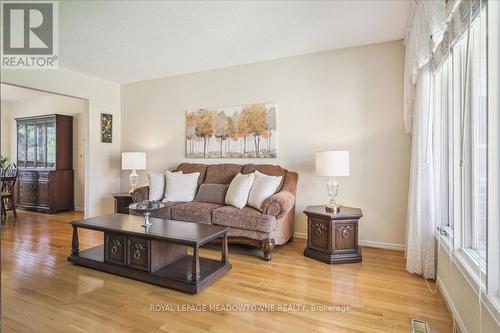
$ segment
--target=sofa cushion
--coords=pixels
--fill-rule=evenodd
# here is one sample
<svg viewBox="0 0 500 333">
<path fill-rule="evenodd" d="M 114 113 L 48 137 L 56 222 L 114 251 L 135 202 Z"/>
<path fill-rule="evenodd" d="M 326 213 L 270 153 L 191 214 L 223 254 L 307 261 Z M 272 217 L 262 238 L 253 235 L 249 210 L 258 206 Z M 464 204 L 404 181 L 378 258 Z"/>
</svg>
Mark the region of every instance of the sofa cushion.
<svg viewBox="0 0 500 333">
<path fill-rule="evenodd" d="M 273 195 L 276 191 L 281 182 L 282 178 L 281 176 L 271 176 L 263 174 L 257 170 L 253 173 L 255 174 L 254 182 L 250 191 L 247 205 L 257 209 L 263 212 L 263 207 L 264 201 Z"/>
<path fill-rule="evenodd" d="M 165 207 L 151 212 L 151 217 L 161 218 L 166 219 L 172 219 L 171 212 L 172 207 L 176 206 L 183 203 L 177 202 L 167 202 L 163 203 Z M 130 214 L 134 215 L 138 215 L 142 216 L 143 214 L 142 213 L 138 213 L 132 210 L 129 210 Z"/>
<path fill-rule="evenodd" d="M 224 204 L 225 198 L 229 185 L 223 184 L 201 184 L 199 189 L 196 195 L 194 200 L 198 202 L 208 202 L 220 204 Z"/>
<path fill-rule="evenodd" d="M 253 173 L 246 175 L 239 173 L 231 182 L 227 191 L 225 199 L 225 203 L 240 209 L 244 207 L 247 203 L 249 194 L 254 180 L 255 174 Z"/>
<path fill-rule="evenodd" d="M 212 211 L 218 208 L 223 207 L 223 205 L 219 204 L 203 202 L 190 202 L 180 204 L 173 207 L 171 213 L 172 219 L 180 221 L 195 222 L 205 224 L 212 224 Z"/>
<path fill-rule="evenodd" d="M 273 176 L 282 176 L 281 182 L 280 183 L 277 189 L 277 191 L 279 191 L 283 185 L 286 173 L 286 169 L 285 169 L 278 165 L 264 164 L 245 164 L 242 169 L 242 173 L 244 174 L 253 173 L 254 171 L 258 171 L 266 175 Z"/>
<path fill-rule="evenodd" d="M 276 224 L 276 220 L 274 216 L 266 215 L 253 208 L 247 207 L 240 209 L 230 206 L 227 206 L 214 210 L 212 214 L 212 223 L 218 225 L 263 232 L 271 232 L 275 230 Z"/>
<path fill-rule="evenodd" d="M 161 173 L 158 173 L 148 172 L 149 188 L 149 200 L 154 200 L 156 201 L 161 200 L 164 198 L 165 190 L 165 175 Z M 182 174 L 182 171 L 177 172 Z"/>
<path fill-rule="evenodd" d="M 237 174 L 241 172 L 243 166 L 236 164 L 214 164 L 207 167 L 204 183 L 217 184 L 230 184 L 232 180 Z"/>
<path fill-rule="evenodd" d="M 204 182 L 205 177 L 207 168 L 207 165 L 203 164 L 185 163 L 181 163 L 178 167 L 172 171 L 174 172 L 181 171 L 185 174 L 193 173 L 195 172 L 199 172 L 200 174 L 198 178 L 198 185 Z"/>
<path fill-rule="evenodd" d="M 198 185 L 197 186 L 197 181 L 199 177 L 199 173 L 197 172 L 188 174 L 184 174 L 179 172 L 174 172 L 166 171 L 166 180 L 164 202 L 191 202 L 195 197 Z"/>
<path fill-rule="evenodd" d="M 162 200 L 165 190 L 165 177 L 163 174 L 159 173 L 148 172 L 149 188 L 149 200 Z"/>
</svg>

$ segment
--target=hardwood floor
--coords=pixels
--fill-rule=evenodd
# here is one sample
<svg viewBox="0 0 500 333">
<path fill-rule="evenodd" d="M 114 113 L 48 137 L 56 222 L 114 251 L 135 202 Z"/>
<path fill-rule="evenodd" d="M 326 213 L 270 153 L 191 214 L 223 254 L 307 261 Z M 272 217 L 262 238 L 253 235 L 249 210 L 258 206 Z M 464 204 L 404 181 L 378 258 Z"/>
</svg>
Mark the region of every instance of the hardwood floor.
<svg viewBox="0 0 500 333">
<path fill-rule="evenodd" d="M 66 261 L 71 249 L 71 228 L 68 222 L 81 217 L 81 213 L 66 213 L 47 215 L 20 211 L 16 221 L 9 215 L 2 236 L 2 332 L 239 332 L 409 332 L 409 317 L 429 320 L 433 332 L 452 332 L 451 318 L 439 293 L 433 296 L 428 290 L 423 279 L 405 272 L 404 253 L 363 247 L 363 263 L 330 265 L 302 256 L 305 240 L 295 240 L 287 245 L 275 248 L 272 261 L 266 262 L 252 254 L 260 253 L 248 248 L 231 246 L 229 253 L 233 269 L 221 279 L 198 295 L 190 295 L 74 265 Z M 152 311 L 150 307 L 158 304 L 189 307 L 198 305 L 281 304 L 304 304 L 309 311 L 281 312 L 232 312 Z M 82 229 L 79 233 L 81 249 L 102 243 L 102 234 Z M 337 312 L 313 312 L 311 306 L 349 306 L 351 311 Z M 202 248 L 201 255 L 220 258 L 220 251 Z"/>
</svg>

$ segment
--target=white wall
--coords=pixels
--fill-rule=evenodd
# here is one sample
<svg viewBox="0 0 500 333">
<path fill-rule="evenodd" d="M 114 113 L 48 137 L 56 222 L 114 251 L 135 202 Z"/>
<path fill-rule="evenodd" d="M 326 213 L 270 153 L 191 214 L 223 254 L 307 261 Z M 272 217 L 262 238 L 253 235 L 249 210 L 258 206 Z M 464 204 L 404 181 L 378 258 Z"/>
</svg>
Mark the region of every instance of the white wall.
<svg viewBox="0 0 500 333">
<path fill-rule="evenodd" d="M 75 175 L 74 182 L 74 198 L 75 210 L 84 211 L 84 150 L 86 139 L 86 135 L 85 131 L 87 119 L 87 100 L 59 95 L 49 95 L 51 96 L 40 97 L 11 103 L 9 124 L 2 126 L 10 128 L 10 154 L 9 158 L 13 161 L 17 161 L 17 141 L 16 122 L 15 118 L 42 115 L 54 113 L 73 116 L 73 167 Z"/>
<path fill-rule="evenodd" d="M 0 110 L 0 154 L 10 158 L 10 116 L 12 107 L 12 103 L 5 101 L 1 101 Z"/>
<path fill-rule="evenodd" d="M 113 202 L 112 193 L 118 191 L 120 187 L 121 122 L 120 115 L 120 85 L 80 73 L 62 69 L 58 70 L 1 70 L 1 77 L 2 82 L 83 98 L 88 99 L 88 148 L 85 161 L 86 165 L 85 184 L 86 189 L 85 212 L 87 216 L 95 216 L 101 214 L 113 212 Z M 113 144 L 100 143 L 99 125 L 101 112 L 114 114 Z"/>
<path fill-rule="evenodd" d="M 408 187 L 411 137 L 405 134 L 402 120 L 404 47 L 400 41 L 379 44 L 326 52 L 255 64 L 122 85 L 121 90 L 122 122 L 122 151 L 145 151 L 148 155 L 148 170 L 160 172 L 185 160 L 185 111 L 203 107 L 226 106 L 261 102 L 278 102 L 277 124 L 278 128 L 278 158 L 262 160 L 241 159 L 237 160 L 219 159 L 204 160 L 190 159 L 186 161 L 208 163 L 248 163 L 253 162 L 278 164 L 298 172 L 300 177 L 297 198 L 296 232 L 305 233 L 305 216 L 301 213 L 307 205 L 326 203 L 327 199 L 325 184 L 327 179 L 314 176 L 314 152 L 322 150 L 345 149 L 351 151 L 351 176 L 339 180 L 341 185 L 340 198 L 342 204 L 362 207 L 364 215 L 360 225 L 360 240 L 400 245 L 404 244 Z M 122 172 L 122 190 L 128 189 L 128 172 Z M 146 173 L 141 172 L 141 183 L 147 182 Z"/>
</svg>

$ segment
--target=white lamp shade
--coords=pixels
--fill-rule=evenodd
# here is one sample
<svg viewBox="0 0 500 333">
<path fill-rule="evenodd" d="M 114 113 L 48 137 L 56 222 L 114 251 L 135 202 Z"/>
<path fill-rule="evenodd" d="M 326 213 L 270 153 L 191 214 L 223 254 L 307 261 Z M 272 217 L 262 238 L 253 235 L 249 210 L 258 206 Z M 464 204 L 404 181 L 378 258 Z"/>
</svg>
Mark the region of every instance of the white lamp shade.
<svg viewBox="0 0 500 333">
<path fill-rule="evenodd" d="M 145 170 L 146 168 L 146 153 L 142 152 L 122 152 L 122 170 Z"/>
<path fill-rule="evenodd" d="M 319 176 L 335 176 L 333 177 L 342 176 L 350 176 L 349 161 L 349 151 L 326 151 L 322 152 L 316 152 L 316 174 Z"/>
</svg>

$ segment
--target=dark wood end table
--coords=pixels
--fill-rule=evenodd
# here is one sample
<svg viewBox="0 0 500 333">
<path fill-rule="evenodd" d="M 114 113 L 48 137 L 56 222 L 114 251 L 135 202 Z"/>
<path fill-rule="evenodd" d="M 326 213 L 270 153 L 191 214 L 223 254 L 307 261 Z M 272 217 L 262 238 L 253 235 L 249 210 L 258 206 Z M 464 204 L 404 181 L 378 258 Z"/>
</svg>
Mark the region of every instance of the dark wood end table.
<svg viewBox="0 0 500 333">
<path fill-rule="evenodd" d="M 129 205 L 133 203 L 132 195 L 128 192 L 122 192 L 118 193 L 114 193 L 113 195 L 114 199 L 114 212 L 117 213 L 125 214 L 129 214 Z"/>
<path fill-rule="evenodd" d="M 362 258 L 361 251 L 358 245 L 358 221 L 363 216 L 361 209 L 357 208 L 342 206 L 339 212 L 335 213 L 327 211 L 324 204 L 319 206 L 309 206 L 303 211 L 307 215 L 308 235 L 307 246 L 304 252 L 305 256 L 331 264 L 361 262 Z"/>
<path fill-rule="evenodd" d="M 71 222 L 73 228 L 72 251 L 67 260 L 76 264 L 178 290 L 189 293 L 196 294 L 231 269 L 228 257 L 227 227 L 169 220 L 156 218 L 150 218 L 152 226 L 146 229 L 140 226 L 144 223 L 143 217 L 134 215 L 113 214 Z M 104 233 L 104 244 L 84 250 L 79 250 L 78 228 L 100 231 Z M 211 241 L 222 238 L 221 260 L 199 257 L 199 248 Z M 190 256 L 187 251 L 189 247 L 193 249 Z"/>
</svg>

